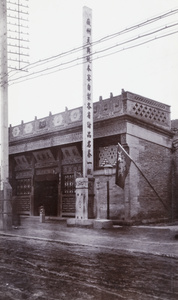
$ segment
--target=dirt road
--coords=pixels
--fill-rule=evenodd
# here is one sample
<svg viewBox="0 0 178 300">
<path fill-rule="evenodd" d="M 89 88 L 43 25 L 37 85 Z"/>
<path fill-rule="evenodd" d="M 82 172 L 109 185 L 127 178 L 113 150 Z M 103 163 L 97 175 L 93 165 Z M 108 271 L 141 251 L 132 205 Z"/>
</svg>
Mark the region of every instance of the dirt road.
<svg viewBox="0 0 178 300">
<path fill-rule="evenodd" d="M 178 260 L 174 258 L 128 252 L 119 250 L 82 246 L 72 244 L 68 245 L 60 243 L 14 237 L 0 236 L 0 300 L 7 300 L 35 299 L 46 300 L 85 300 L 108 300 L 123 299 L 132 300 L 174 299 L 178 299 Z"/>
</svg>

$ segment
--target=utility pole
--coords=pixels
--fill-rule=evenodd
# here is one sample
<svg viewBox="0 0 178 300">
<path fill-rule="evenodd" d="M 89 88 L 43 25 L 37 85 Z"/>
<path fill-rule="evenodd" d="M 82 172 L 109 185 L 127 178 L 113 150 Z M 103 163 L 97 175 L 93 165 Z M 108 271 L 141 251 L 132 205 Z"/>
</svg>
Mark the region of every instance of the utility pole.
<svg viewBox="0 0 178 300">
<path fill-rule="evenodd" d="M 11 187 L 9 183 L 9 148 L 8 125 L 8 79 L 7 48 L 7 5 L 6 0 L 0 0 L 0 230 L 10 230 L 12 227 L 12 191 Z"/>
</svg>

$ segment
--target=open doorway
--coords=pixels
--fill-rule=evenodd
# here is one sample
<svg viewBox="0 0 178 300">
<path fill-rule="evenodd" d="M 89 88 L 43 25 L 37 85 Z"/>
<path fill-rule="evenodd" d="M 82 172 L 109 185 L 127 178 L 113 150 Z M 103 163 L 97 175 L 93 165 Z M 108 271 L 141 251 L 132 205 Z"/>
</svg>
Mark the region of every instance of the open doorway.
<svg viewBox="0 0 178 300">
<path fill-rule="evenodd" d="M 39 215 L 39 210 L 40 206 L 44 206 L 45 210 L 45 215 L 48 216 L 57 216 L 57 210 L 58 204 L 57 206 L 58 200 L 58 184 L 57 180 L 52 180 L 54 181 L 37 181 L 35 182 L 34 197 L 34 215 Z"/>
</svg>

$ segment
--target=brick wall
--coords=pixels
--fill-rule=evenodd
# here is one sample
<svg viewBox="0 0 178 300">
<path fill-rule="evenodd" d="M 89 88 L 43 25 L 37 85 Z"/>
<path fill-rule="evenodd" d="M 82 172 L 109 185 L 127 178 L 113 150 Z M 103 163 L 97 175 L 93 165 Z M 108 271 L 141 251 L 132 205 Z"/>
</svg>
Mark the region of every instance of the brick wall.
<svg viewBox="0 0 178 300">
<path fill-rule="evenodd" d="M 173 177 L 172 160 L 172 154 L 170 146 L 164 146 L 145 139 L 136 137 L 131 135 L 127 135 L 127 141 L 129 148 L 129 152 L 131 157 L 138 166 L 155 190 L 152 189 L 146 180 L 142 175 L 132 161 L 129 172 L 127 176 L 124 189 L 122 189 L 115 184 L 115 168 L 113 168 L 113 174 L 109 180 L 110 204 L 110 219 L 122 221 L 128 223 L 131 221 L 141 223 L 145 223 L 163 220 L 171 219 L 173 212 L 173 208 L 172 181 Z M 95 181 L 99 184 L 95 184 L 95 191 L 96 209 L 99 204 L 99 218 L 107 218 L 107 178 L 104 174 L 104 170 L 95 171 Z M 177 153 L 177 166 L 175 171 L 178 179 L 178 150 Z M 156 191 L 160 198 L 160 200 L 155 192 Z M 176 192 L 178 196 L 178 188 Z M 146 136 L 146 130 L 145 132 L 145 138 Z M 163 206 L 165 205 L 168 209 Z"/>
<path fill-rule="evenodd" d="M 169 209 L 167 210 L 162 203 L 155 193 L 133 163 L 132 163 L 130 171 L 130 202 L 131 210 L 130 215 L 131 219 L 137 221 L 142 220 L 142 222 L 147 221 L 158 220 L 171 217 L 171 212 L 172 190 L 171 186 L 172 182 L 171 155 L 171 149 L 145 140 L 134 137 L 129 137 L 129 144 L 131 155 L 132 157 L 156 191 L 161 199 Z"/>
<path fill-rule="evenodd" d="M 172 170 L 173 178 L 173 186 L 172 190 L 173 194 L 173 203 L 172 207 L 173 215 L 173 219 L 178 219 L 178 133 L 177 133 L 174 138 L 173 143 L 173 157 L 172 164 L 173 172 Z"/>
<path fill-rule="evenodd" d="M 118 220 L 124 220 L 125 218 L 125 210 L 124 195 L 124 191 L 117 186 L 115 184 L 115 169 L 113 169 L 113 173 L 114 173 L 109 179 L 109 188 L 110 208 L 110 219 Z M 107 182 L 108 178 L 104 175 L 104 170 L 99 170 L 101 171 L 96 171 L 94 175 L 95 177 L 95 200 L 98 206 L 99 210 L 99 216 L 102 220 L 107 218 Z"/>
</svg>

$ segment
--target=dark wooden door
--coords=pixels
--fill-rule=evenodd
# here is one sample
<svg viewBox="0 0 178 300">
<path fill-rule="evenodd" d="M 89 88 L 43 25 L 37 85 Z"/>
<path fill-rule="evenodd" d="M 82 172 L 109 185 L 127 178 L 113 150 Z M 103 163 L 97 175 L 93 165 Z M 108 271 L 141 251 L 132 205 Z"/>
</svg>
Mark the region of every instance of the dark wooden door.
<svg viewBox="0 0 178 300">
<path fill-rule="evenodd" d="M 35 183 L 34 200 L 34 215 L 39 215 L 39 208 L 40 206 L 44 206 L 45 210 L 45 215 L 48 216 L 57 216 L 57 212 L 58 192 L 58 185 L 57 181 L 40 181 Z"/>
<path fill-rule="evenodd" d="M 74 174 L 65 174 L 63 175 L 62 186 L 62 216 L 75 216 L 75 179 Z"/>
</svg>

